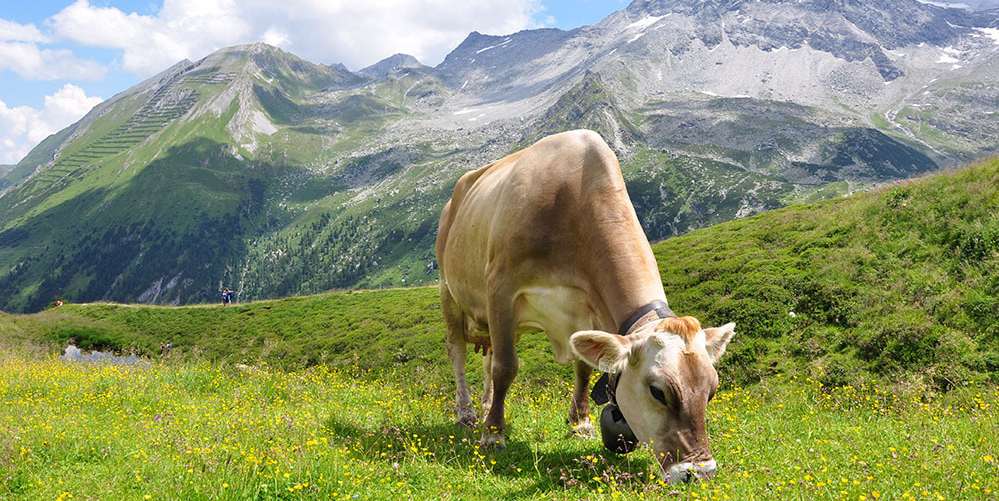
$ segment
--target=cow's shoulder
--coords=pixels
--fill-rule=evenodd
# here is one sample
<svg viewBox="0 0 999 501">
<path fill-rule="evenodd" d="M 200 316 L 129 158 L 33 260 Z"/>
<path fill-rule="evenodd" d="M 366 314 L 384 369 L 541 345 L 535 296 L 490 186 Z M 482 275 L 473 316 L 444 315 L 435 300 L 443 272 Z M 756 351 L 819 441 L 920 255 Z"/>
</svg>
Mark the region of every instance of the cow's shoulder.
<svg viewBox="0 0 999 501">
<path fill-rule="evenodd" d="M 620 173 L 620 166 L 614 152 L 599 133 L 586 129 L 579 129 L 556 134 L 548 137 L 536 143 L 534 147 L 544 151 L 555 159 L 566 159 L 569 166 L 578 165 L 589 171 L 606 172 L 613 175 Z"/>
<path fill-rule="evenodd" d="M 600 157 L 608 156 L 613 157 L 613 152 L 601 135 L 594 131 L 586 129 L 579 129 L 568 131 L 546 137 L 534 145 L 538 147 L 550 147 L 565 153 L 570 153 L 595 154 Z"/>
</svg>

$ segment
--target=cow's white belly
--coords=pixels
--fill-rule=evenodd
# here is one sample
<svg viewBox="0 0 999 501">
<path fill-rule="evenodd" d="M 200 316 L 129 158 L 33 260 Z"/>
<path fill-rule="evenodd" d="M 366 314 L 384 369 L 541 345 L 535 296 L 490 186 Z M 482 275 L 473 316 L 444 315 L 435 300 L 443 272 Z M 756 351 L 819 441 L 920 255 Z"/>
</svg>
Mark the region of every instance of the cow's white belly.
<svg viewBox="0 0 999 501">
<path fill-rule="evenodd" d="M 521 289 L 517 297 L 517 322 L 518 330 L 529 329 L 539 329 L 545 332 L 552 345 L 556 360 L 560 363 L 568 363 L 575 359 L 569 344 L 569 337 L 574 333 L 581 330 L 592 330 L 596 324 L 596 317 L 583 290 L 574 287 L 560 286 L 534 286 Z"/>
</svg>

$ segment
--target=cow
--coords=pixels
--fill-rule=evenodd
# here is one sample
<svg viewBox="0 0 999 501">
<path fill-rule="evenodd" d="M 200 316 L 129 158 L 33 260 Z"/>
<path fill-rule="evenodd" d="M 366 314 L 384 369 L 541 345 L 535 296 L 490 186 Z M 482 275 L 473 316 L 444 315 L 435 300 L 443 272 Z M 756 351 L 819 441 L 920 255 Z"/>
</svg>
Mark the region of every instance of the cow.
<svg viewBox="0 0 999 501">
<path fill-rule="evenodd" d="M 440 270 L 440 299 L 447 330 L 446 345 L 456 383 L 456 410 L 459 424 L 472 427 L 478 424 L 466 379 L 467 348 L 470 343 L 483 352 L 484 370 L 482 446 L 505 446 L 505 399 L 519 367 L 514 345 L 524 332 L 544 331 L 560 364 L 575 363 L 575 384 L 569 408 L 569 424 L 578 436 L 593 437 L 588 396 L 592 369 L 615 375 L 614 400 L 638 441 L 651 444 L 665 479 L 710 477 L 716 472 L 705 424 L 705 410 L 719 383 L 714 366 L 734 334 L 734 324 L 705 329 L 692 317 L 676 318 L 669 309 L 656 260 L 629 198 L 617 158 L 601 137 L 593 131 L 578 130 L 549 136 L 524 149 L 461 176 L 442 212 L 435 248 Z"/>
</svg>

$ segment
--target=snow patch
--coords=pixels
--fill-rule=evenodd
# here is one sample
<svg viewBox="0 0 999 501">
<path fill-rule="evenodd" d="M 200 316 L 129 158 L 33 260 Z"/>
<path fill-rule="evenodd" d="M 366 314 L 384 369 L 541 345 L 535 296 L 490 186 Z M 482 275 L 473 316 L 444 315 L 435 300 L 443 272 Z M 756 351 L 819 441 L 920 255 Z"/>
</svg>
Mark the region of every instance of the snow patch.
<svg viewBox="0 0 999 501">
<path fill-rule="evenodd" d="M 476 51 L 476 54 L 479 54 L 495 48 L 501 48 L 509 44 L 513 39 L 509 37 L 500 43 L 495 45 L 486 47 L 482 49 Z"/>
<path fill-rule="evenodd" d="M 453 115 L 463 115 L 476 112 L 478 110 L 470 108 L 467 108 L 463 109 L 453 113 Z"/>
<path fill-rule="evenodd" d="M 976 31 L 980 32 L 985 36 L 993 40 L 995 44 L 999 45 L 999 28 L 977 28 Z"/>
<path fill-rule="evenodd" d="M 627 43 L 631 43 L 641 38 L 645 35 L 645 32 L 640 32 L 642 33 L 637 34 L 627 41 Z"/>
<path fill-rule="evenodd" d="M 715 93 L 710 91 L 702 90 L 696 90 L 696 92 L 713 97 L 726 98 L 751 98 L 752 96 L 744 94 L 728 95 L 723 95 Z"/>
<path fill-rule="evenodd" d="M 635 29 L 639 30 L 643 30 L 648 27 L 653 25 L 662 19 L 669 16 L 670 14 L 660 16 L 646 16 L 639 20 L 628 25 L 624 30 L 631 30 Z"/>
<path fill-rule="evenodd" d="M 945 64 L 958 63 L 960 60 L 948 54 L 942 54 L 936 62 L 939 64 Z"/>
<path fill-rule="evenodd" d="M 968 4 L 957 2 L 949 2 L 929 0 L 916 0 L 921 3 L 945 8 L 955 8 L 969 10 L 972 8 Z"/>
</svg>

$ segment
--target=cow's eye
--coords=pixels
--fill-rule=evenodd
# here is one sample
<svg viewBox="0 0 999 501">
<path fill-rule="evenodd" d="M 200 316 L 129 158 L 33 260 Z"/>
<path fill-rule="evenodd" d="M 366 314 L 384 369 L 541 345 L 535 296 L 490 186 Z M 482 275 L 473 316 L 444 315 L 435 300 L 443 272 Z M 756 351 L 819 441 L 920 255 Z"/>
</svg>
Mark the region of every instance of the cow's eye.
<svg viewBox="0 0 999 501">
<path fill-rule="evenodd" d="M 663 404 L 664 406 L 668 406 L 665 394 L 661 388 L 651 385 L 649 387 L 652 397 Z"/>
</svg>

